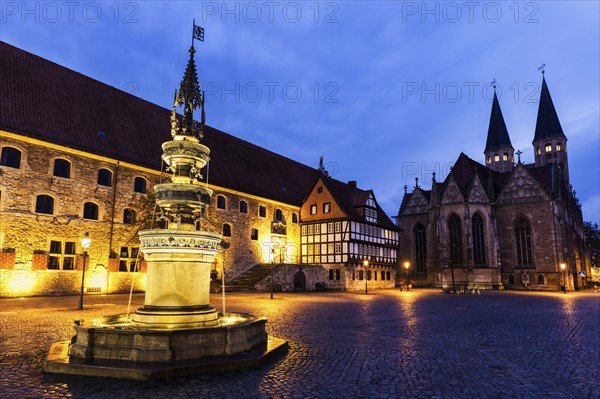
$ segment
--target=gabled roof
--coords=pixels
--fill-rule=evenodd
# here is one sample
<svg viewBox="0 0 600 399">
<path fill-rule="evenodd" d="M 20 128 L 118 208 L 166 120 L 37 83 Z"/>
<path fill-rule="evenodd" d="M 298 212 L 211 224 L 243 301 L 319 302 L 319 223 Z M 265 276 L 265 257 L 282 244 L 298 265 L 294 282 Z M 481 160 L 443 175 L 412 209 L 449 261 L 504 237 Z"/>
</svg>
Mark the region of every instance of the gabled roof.
<svg viewBox="0 0 600 399">
<path fill-rule="evenodd" d="M 170 111 L 166 109 L 0 41 L 0 129 L 30 137 L 161 171 L 162 143 L 171 139 L 169 119 Z M 314 169 L 213 128 L 206 126 L 201 142 L 211 149 L 211 158 L 208 176 L 211 184 L 298 206 L 317 177 L 318 172 Z"/>
<path fill-rule="evenodd" d="M 543 78 L 536 124 L 536 125 L 533 143 L 537 142 L 537 141 L 553 137 L 567 138 L 564 134 L 555 108 L 544 77 Z"/>
<path fill-rule="evenodd" d="M 497 96 L 494 90 L 494 94 L 487 138 L 485 152 L 492 150 L 503 148 L 513 148 L 510 139 Z"/>
</svg>

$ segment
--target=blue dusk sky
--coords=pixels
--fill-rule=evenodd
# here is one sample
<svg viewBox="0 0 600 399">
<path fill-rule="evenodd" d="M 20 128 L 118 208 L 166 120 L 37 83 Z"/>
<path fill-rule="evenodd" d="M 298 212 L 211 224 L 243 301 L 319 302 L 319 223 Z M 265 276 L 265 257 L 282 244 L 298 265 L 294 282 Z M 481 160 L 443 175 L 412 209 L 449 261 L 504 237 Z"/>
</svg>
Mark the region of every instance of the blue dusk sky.
<svg viewBox="0 0 600 399">
<path fill-rule="evenodd" d="M 191 42 L 192 20 L 205 28 L 205 42 L 195 44 L 199 78 L 207 96 L 207 124 L 304 164 L 316 166 L 321 155 L 330 174 L 341 181 L 357 180 L 360 188 L 374 190 L 379 203 L 391 217 L 397 214 L 406 184 L 410 192 L 418 176 L 424 188 L 430 188 L 432 172 L 442 181 L 461 152 L 482 163 L 491 107 L 492 81 L 496 79 L 500 103 L 514 148 L 523 151 L 522 161 L 533 162 L 533 140 L 542 76 L 538 68 L 545 63 L 546 79 L 568 142 L 570 178 L 583 207 L 584 219 L 600 223 L 600 46 L 599 1 L 458 1 L 322 1 L 192 2 L 140 1 L 40 2 L 2 1 L 0 39 L 11 44 L 169 109 L 184 71 Z"/>
</svg>

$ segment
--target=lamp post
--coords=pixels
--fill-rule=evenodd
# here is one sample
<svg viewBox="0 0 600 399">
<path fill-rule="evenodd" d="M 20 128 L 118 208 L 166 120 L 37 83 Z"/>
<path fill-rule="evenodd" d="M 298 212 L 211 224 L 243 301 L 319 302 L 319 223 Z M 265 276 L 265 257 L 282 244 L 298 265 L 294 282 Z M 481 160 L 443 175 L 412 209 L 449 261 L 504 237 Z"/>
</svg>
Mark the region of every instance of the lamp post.
<svg viewBox="0 0 600 399">
<path fill-rule="evenodd" d="M 565 264 L 564 262 L 560 264 L 560 268 L 562 272 L 563 280 L 563 292 L 565 293 L 567 292 L 567 288 L 566 283 L 567 285 L 566 274 L 566 262 Z"/>
<path fill-rule="evenodd" d="M 270 299 L 273 299 L 273 274 L 275 255 L 275 247 L 273 246 L 271 250 L 271 264 L 270 283 Z"/>
<path fill-rule="evenodd" d="M 89 234 L 90 233 L 86 232 L 81 240 L 81 244 L 83 251 L 83 260 L 82 273 L 80 293 L 79 304 L 78 309 L 81 310 L 83 309 L 83 300 L 84 292 L 85 274 L 86 266 L 87 250 L 91 243 L 91 239 L 89 238 Z"/>
<path fill-rule="evenodd" d="M 365 269 L 364 273 L 365 283 L 365 295 L 369 294 L 368 293 L 368 283 L 367 274 L 367 270 L 369 263 L 369 262 L 366 258 L 363 262 L 364 269 Z"/>
<path fill-rule="evenodd" d="M 410 287 L 409 274 L 410 262 L 406 261 L 403 263 L 404 269 L 405 267 L 407 277 L 406 278 L 406 282 L 407 290 L 408 292 Z"/>
</svg>

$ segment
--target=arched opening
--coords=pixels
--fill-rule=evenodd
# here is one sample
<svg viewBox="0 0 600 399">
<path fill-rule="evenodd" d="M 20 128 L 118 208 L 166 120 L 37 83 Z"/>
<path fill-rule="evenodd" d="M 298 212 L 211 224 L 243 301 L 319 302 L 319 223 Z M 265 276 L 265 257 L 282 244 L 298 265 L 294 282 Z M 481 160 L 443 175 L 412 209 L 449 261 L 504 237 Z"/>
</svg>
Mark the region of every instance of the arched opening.
<svg viewBox="0 0 600 399">
<path fill-rule="evenodd" d="M 307 291 L 306 290 L 306 276 L 303 271 L 302 272 L 301 270 L 296 273 L 295 273 L 293 281 L 294 285 L 294 291 L 299 292 Z"/>
<path fill-rule="evenodd" d="M 423 223 L 419 222 L 415 225 L 414 232 L 414 248 L 415 254 L 414 258 L 415 260 L 415 273 L 425 273 L 426 271 L 426 229 Z"/>
<path fill-rule="evenodd" d="M 484 220 L 480 213 L 476 213 L 472 219 L 472 226 L 473 248 L 473 255 L 474 265 L 482 266 L 486 264 L 485 249 L 485 243 Z"/>
<path fill-rule="evenodd" d="M 21 155 L 21 151 L 16 148 L 12 147 L 3 147 L 1 152 L 0 161 L 0 165 L 15 168 L 20 168 Z"/>
<path fill-rule="evenodd" d="M 515 224 L 515 239 L 517 259 L 517 266 L 532 266 L 533 264 L 532 250 L 531 233 L 531 227 L 529 221 L 523 217 L 520 217 Z"/>
<path fill-rule="evenodd" d="M 541 275 L 538 275 L 537 284 L 540 285 L 545 285 L 545 278 L 543 274 L 539 274 Z"/>
</svg>

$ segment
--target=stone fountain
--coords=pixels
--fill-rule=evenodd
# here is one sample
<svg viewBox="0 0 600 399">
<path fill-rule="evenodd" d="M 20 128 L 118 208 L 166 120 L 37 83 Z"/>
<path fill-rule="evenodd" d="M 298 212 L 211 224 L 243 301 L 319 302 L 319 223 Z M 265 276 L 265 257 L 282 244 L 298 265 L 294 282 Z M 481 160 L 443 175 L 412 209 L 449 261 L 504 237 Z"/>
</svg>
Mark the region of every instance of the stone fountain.
<svg viewBox="0 0 600 399">
<path fill-rule="evenodd" d="M 48 372 L 134 379 L 153 379 L 261 365 L 272 355 L 288 347 L 285 341 L 268 336 L 265 330 L 266 319 L 238 313 L 219 314 L 209 303 L 211 263 L 220 248 L 221 234 L 202 230 L 202 223 L 212 192 L 202 180 L 201 171 L 209 160 L 209 148 L 200 143 L 205 122 L 204 105 L 204 94 L 199 88 L 192 43 L 189 60 L 180 88 L 176 91 L 171 120 L 171 140 L 162 144 L 163 160 L 171 174 L 171 182 L 154 186 L 157 206 L 161 211 L 157 219 L 163 228 L 139 231 L 140 247 L 147 263 L 147 280 L 144 306 L 131 315 L 117 315 L 98 318 L 89 325 L 77 325 L 75 335 L 71 341 L 58 342 L 52 345 L 43 369 Z M 200 123 L 195 122 L 192 115 L 197 108 L 201 111 Z M 177 116 L 177 108 L 183 106 L 182 118 Z"/>
</svg>

